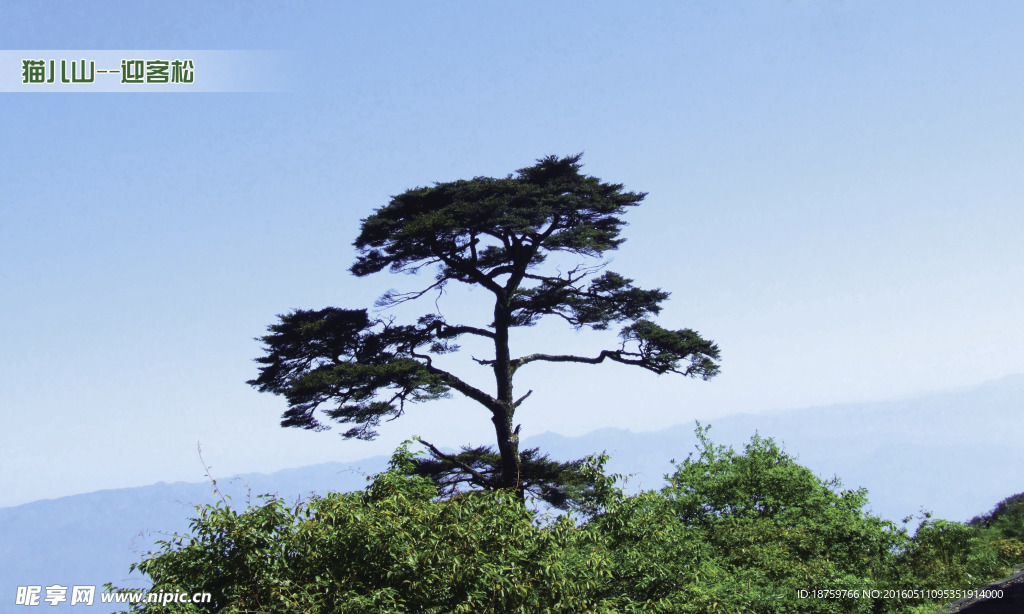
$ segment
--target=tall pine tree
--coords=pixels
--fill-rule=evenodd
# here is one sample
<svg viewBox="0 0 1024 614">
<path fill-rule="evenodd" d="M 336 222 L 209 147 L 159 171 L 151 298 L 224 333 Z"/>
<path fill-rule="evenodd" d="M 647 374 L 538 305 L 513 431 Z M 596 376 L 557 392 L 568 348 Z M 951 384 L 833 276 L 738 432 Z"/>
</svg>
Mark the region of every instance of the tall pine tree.
<svg viewBox="0 0 1024 614">
<path fill-rule="evenodd" d="M 563 158 L 549 156 L 504 178 L 479 177 L 405 191 L 363 221 L 355 244 L 360 254 L 350 271 L 361 278 L 387 269 L 394 273 L 436 272 L 431 282 L 413 293 L 387 292 L 378 305 L 392 306 L 445 290 L 453 282 L 484 289 L 494 297 L 488 325 L 447 321 L 440 313 L 430 313 L 407 325 L 371 316 L 366 309 L 297 310 L 280 318 L 261 339 L 265 350 L 258 377 L 248 382 L 259 390 L 283 395 L 289 404 L 281 425 L 315 429 L 326 428 L 316 415 L 318 409 L 331 420 L 353 425 L 343 436 L 371 440 L 381 420 L 401 417 L 409 403 L 439 399 L 455 392 L 475 401 L 490 415 L 498 447 L 463 448 L 460 454 L 447 454 L 424 441 L 433 458 L 422 458 L 416 468 L 451 492 L 466 484 L 485 489 L 513 489 L 564 508 L 585 499 L 588 481 L 578 472 L 581 462 L 555 462 L 535 449 L 520 450 L 515 412 L 530 394 L 514 395 L 513 382 L 519 370 L 533 363 L 623 363 L 652 371 L 709 379 L 718 372 L 718 346 L 691 329 L 669 330 L 651 322 L 669 293 L 638 288 L 624 276 L 605 270 L 601 257 L 621 244 L 622 213 L 643 201 L 644 195 L 581 173 L 580 154 Z M 547 317 L 559 318 L 577 329 L 607 330 L 612 324 L 622 324 L 619 346 L 589 356 L 537 353 L 512 356 L 509 340 L 515 328 L 530 326 Z M 456 341 L 465 336 L 486 339 L 494 355 L 473 361 L 493 372 L 493 388 L 481 389 L 434 363 L 434 356 L 459 351 Z M 556 254 L 572 254 L 580 263 L 564 273 L 547 261 Z"/>
</svg>

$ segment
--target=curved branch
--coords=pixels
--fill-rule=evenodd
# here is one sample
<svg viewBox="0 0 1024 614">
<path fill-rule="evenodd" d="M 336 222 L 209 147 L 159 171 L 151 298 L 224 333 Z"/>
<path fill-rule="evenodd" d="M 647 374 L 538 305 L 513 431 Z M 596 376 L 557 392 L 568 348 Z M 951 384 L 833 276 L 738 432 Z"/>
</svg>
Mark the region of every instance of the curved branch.
<svg viewBox="0 0 1024 614">
<path fill-rule="evenodd" d="M 512 265 L 505 265 L 496 267 L 487 273 L 487 275 L 490 279 L 494 279 L 502 275 L 506 274 L 510 274 L 514 272 L 514 269 Z"/>
<path fill-rule="evenodd" d="M 502 287 L 485 275 L 477 268 L 468 265 L 463 261 L 448 254 L 435 252 L 435 256 L 439 258 L 445 265 L 454 270 L 465 275 L 493 293 L 500 295 L 503 291 Z"/>
<path fill-rule="evenodd" d="M 597 357 L 586 357 L 571 355 L 531 354 L 512 361 L 513 372 L 523 365 L 536 361 L 553 362 L 572 362 L 588 364 L 600 364 L 606 359 L 624 364 L 642 367 L 656 373 L 670 372 L 689 376 L 690 370 L 681 370 L 674 368 L 657 368 L 649 362 L 644 360 L 641 354 L 619 350 L 612 351 L 604 349 Z M 634 355 L 639 358 L 627 358 Z"/>
<path fill-rule="evenodd" d="M 516 370 L 522 366 L 529 363 L 538 361 L 553 362 L 575 362 L 589 364 L 598 364 L 602 362 L 607 358 L 620 361 L 621 356 L 618 356 L 622 351 L 614 351 L 604 350 L 596 357 L 584 357 L 572 355 L 554 355 L 538 353 L 527 355 L 511 361 L 512 370 Z"/>
<path fill-rule="evenodd" d="M 436 288 L 442 289 L 449 279 L 444 278 L 428 286 L 421 291 L 407 292 L 398 292 L 394 290 L 390 290 L 386 292 L 375 301 L 375 306 L 379 308 L 389 308 L 409 301 L 416 300 Z"/>
<path fill-rule="evenodd" d="M 639 320 L 621 330 L 622 345 L 619 350 L 605 350 L 595 357 L 567 355 L 531 354 L 510 362 L 513 370 L 531 362 L 539 361 L 554 362 L 575 362 L 587 364 L 598 364 L 607 359 L 624 364 L 638 366 L 658 374 L 674 373 L 706 380 L 718 373 L 719 367 L 715 361 L 721 357 L 716 344 L 701 337 L 699 333 L 690 329 L 672 330 L 665 329 L 647 320 Z M 629 343 L 636 343 L 636 349 L 632 351 L 625 349 Z M 684 369 L 680 369 L 680 362 L 685 360 L 690 364 Z"/>
<path fill-rule="evenodd" d="M 435 457 L 446 461 L 456 465 L 471 475 L 477 481 L 478 485 L 485 487 L 489 486 L 493 486 L 493 481 L 477 471 L 467 464 L 450 455 L 444 453 L 432 444 L 419 437 L 414 438 L 427 447 Z"/>
<path fill-rule="evenodd" d="M 463 325 L 456 325 L 440 324 L 439 328 L 437 332 L 439 337 L 445 338 L 454 337 L 463 334 L 471 334 L 488 338 L 493 339 L 495 335 L 492 331 L 471 326 Z"/>
<path fill-rule="evenodd" d="M 498 400 L 479 389 L 471 385 L 450 373 L 441 369 L 428 364 L 424 366 L 432 374 L 439 376 L 445 384 L 461 393 L 465 396 L 480 403 L 493 413 L 501 411 L 502 407 Z"/>
</svg>

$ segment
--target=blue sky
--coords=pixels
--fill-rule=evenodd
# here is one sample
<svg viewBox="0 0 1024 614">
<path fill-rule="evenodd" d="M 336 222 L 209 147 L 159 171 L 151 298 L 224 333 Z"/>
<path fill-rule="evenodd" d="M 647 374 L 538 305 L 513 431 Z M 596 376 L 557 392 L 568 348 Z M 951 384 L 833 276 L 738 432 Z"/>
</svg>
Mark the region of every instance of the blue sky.
<svg viewBox="0 0 1024 614">
<path fill-rule="evenodd" d="M 322 3 L 88 2 L 39 1 L 0 8 L 3 49 L 271 50 L 280 61 L 266 66 L 263 93 L 0 93 L 0 306 L 1 506 L 104 488 L 203 478 L 196 442 L 217 476 L 382 454 L 412 433 L 446 446 L 491 441 L 490 423 L 483 411 L 461 400 L 418 406 L 371 443 L 278 427 L 284 401 L 252 390 L 259 336 L 278 314 L 296 308 L 369 306 L 383 290 L 416 281 L 386 274 L 357 280 L 348 274 L 359 220 L 407 188 L 480 175 L 503 176 L 545 155 L 584 152 L 585 172 L 650 195 L 633 211 L 611 269 L 673 294 L 659 322 L 699 330 L 723 348 L 723 373 L 710 383 L 659 376 L 618 365 L 525 368 L 516 388 L 536 390 L 517 416 L 526 436 L 549 430 L 572 435 L 607 426 L 646 430 L 734 413 L 911 396 L 1024 372 L 1024 206 L 1024 38 L 1024 6 L 1017 3 L 751 2 L 623 3 Z M 512 349 L 570 348 L 584 353 L 615 341 L 553 326 L 524 331 Z M 481 294 L 452 292 L 444 308 L 469 314 Z"/>
</svg>

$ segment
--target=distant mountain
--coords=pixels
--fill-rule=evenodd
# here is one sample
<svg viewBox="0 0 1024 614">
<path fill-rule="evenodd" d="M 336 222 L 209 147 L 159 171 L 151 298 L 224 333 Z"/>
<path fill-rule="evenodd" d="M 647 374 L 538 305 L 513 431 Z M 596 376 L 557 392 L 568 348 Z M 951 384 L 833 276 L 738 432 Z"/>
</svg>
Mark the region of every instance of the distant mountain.
<svg viewBox="0 0 1024 614">
<path fill-rule="evenodd" d="M 821 477 L 839 476 L 847 487 L 867 487 L 874 514 L 896 520 L 925 508 L 941 518 L 963 521 L 991 509 L 999 500 L 1024 490 L 1024 375 L 1015 375 L 966 391 L 931 395 L 903 401 L 842 405 L 750 415 L 742 414 L 711 421 L 710 437 L 717 443 L 742 447 L 755 432 L 774 439 Z M 127 571 L 157 540 L 186 530 L 195 506 L 218 500 L 209 483 L 178 483 L 105 491 L 29 503 L 0 510 L 0 603 L 13 604 L 18 585 L 101 585 L 107 581 L 125 587 L 146 587 L 145 578 Z M 662 487 L 664 474 L 672 472 L 671 458 L 681 462 L 695 447 L 694 425 L 686 424 L 655 432 L 636 433 L 617 429 L 603 429 L 576 438 L 547 433 L 523 441 L 525 447 L 538 446 L 556 458 L 567 459 L 605 450 L 611 455 L 608 471 L 632 475 L 626 487 L 632 491 Z M 275 493 L 290 500 L 317 492 L 358 490 L 366 485 L 366 476 L 383 470 L 388 458 L 377 457 L 353 463 L 330 463 L 266 474 L 254 474 L 217 482 L 233 506 L 245 507 L 248 493 Z M 46 611 L 83 611 L 79 606 L 51 607 L 44 604 Z M 97 605 L 84 611 L 101 614 L 116 610 Z"/>
<path fill-rule="evenodd" d="M 14 605 L 18 586 L 76 585 L 97 586 L 97 593 L 93 607 L 62 605 L 53 607 L 41 602 L 47 612 L 87 612 L 93 614 L 105 614 L 125 609 L 99 603 L 99 592 L 107 581 L 124 588 L 144 588 L 151 585 L 140 573 L 128 571 L 130 564 L 141 560 L 143 554 L 152 549 L 156 541 L 188 530 L 196 505 L 211 504 L 220 500 L 210 483 L 160 483 L 143 487 L 105 490 L 0 509 L 0 604 Z M 218 481 L 217 487 L 233 507 L 246 508 L 250 494 L 273 493 L 289 501 L 308 497 L 315 492 L 359 490 L 366 485 L 366 477 L 385 469 L 388 457 L 381 456 L 350 463 L 328 463 L 266 474 L 249 474 Z"/>
<path fill-rule="evenodd" d="M 1001 499 L 1024 490 L 1024 375 L 1013 375 L 969 390 L 929 395 L 902 401 L 840 405 L 754 414 L 741 414 L 704 422 L 711 425 L 710 436 L 714 442 L 741 448 L 755 433 L 776 439 L 791 454 L 821 477 L 839 476 L 847 488 L 867 487 L 873 513 L 896 521 L 923 508 L 944 519 L 962 521 L 989 510 Z M 602 429 L 574 439 L 548 433 L 528 440 L 527 445 L 557 452 L 558 457 L 576 457 L 604 449 L 611 455 L 608 471 L 636 474 L 630 481 L 634 488 L 651 489 L 663 486 L 663 475 L 672 471 L 671 458 L 681 461 L 696 448 L 693 423 L 654 432 L 636 433 L 615 429 Z"/>
</svg>

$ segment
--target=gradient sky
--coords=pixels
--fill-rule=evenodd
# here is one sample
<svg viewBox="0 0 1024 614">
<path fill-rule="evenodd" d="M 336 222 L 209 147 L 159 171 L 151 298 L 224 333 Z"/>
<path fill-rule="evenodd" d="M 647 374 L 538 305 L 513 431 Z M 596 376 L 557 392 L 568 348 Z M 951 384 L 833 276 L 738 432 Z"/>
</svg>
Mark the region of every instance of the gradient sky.
<svg viewBox="0 0 1024 614">
<path fill-rule="evenodd" d="M 517 416 L 525 436 L 550 430 L 573 436 L 606 426 L 646 431 L 738 412 L 898 398 L 969 385 L 1024 371 L 1024 121 L 1024 5 L 1016 2 L 559 2 L 242 3 L 36 0 L 0 7 L 0 47 L 11 50 L 95 49 L 258 50 L 277 54 L 264 70 L 267 93 L 0 93 L 0 408 L 2 412 L 0 505 L 158 481 L 203 480 L 197 441 L 216 476 L 385 454 L 412 433 L 442 445 L 491 442 L 490 421 L 482 409 L 458 400 L 414 407 L 371 444 L 277 426 L 285 401 L 250 389 L 261 335 L 277 314 L 296 308 L 369 306 L 382 291 L 417 280 L 384 274 L 356 280 L 349 273 L 359 220 L 405 189 L 472 176 L 503 176 L 545 155 L 584 152 L 585 172 L 650 195 L 627 215 L 626 241 L 609 268 L 672 294 L 659 323 L 696 329 L 722 346 L 722 375 L 707 383 L 616 366 L 552 365 L 523 370 L 516 389 L 536 391 Z M 512 343 L 515 354 L 542 348 L 588 352 L 615 342 L 554 325 L 525 331 Z M 446 313 L 470 313 L 483 294 L 452 291 L 441 304 Z M 472 362 L 451 367 L 485 376 Z"/>
</svg>

